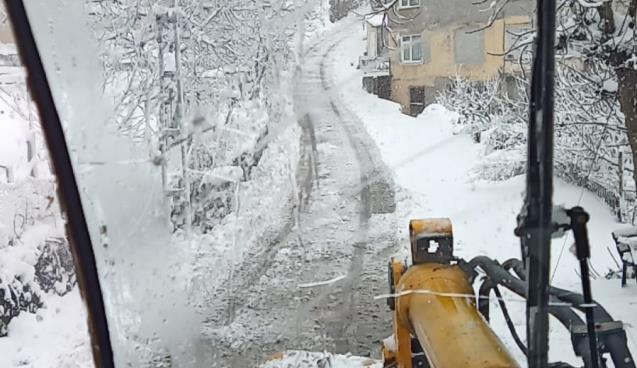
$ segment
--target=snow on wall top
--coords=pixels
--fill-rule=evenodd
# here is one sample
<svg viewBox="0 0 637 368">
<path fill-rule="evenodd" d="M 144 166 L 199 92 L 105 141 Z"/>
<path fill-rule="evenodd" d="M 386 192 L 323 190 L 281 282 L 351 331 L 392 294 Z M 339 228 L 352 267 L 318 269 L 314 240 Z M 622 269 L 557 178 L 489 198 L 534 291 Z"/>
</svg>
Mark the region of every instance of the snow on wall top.
<svg viewBox="0 0 637 368">
<path fill-rule="evenodd" d="M 17 55 L 17 49 L 15 45 L 16 44 L 12 44 L 2 43 L 0 41 L 0 55 Z"/>
<path fill-rule="evenodd" d="M 370 17 L 366 19 L 366 21 L 370 26 L 374 27 L 378 27 L 382 26 L 384 17 L 384 14 L 377 14 L 375 15 Z"/>
</svg>

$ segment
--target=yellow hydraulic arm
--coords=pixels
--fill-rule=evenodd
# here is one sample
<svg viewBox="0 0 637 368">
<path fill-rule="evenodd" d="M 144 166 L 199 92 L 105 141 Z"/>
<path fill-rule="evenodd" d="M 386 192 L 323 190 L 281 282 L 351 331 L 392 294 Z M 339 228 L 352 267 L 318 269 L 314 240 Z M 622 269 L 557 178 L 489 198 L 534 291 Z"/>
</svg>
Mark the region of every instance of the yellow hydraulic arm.
<svg viewBox="0 0 637 368">
<path fill-rule="evenodd" d="M 452 237 L 451 224 L 448 219 L 431 219 L 429 220 L 411 220 L 410 229 L 413 265 L 409 267 L 402 262 L 393 259 L 390 265 L 390 287 L 395 296 L 388 301 L 394 310 L 393 336 L 386 340 L 383 349 L 384 367 L 409 368 L 423 367 L 440 368 L 481 368 L 520 367 L 477 310 L 473 290 L 464 271 L 458 266 L 452 264 Z"/>
</svg>

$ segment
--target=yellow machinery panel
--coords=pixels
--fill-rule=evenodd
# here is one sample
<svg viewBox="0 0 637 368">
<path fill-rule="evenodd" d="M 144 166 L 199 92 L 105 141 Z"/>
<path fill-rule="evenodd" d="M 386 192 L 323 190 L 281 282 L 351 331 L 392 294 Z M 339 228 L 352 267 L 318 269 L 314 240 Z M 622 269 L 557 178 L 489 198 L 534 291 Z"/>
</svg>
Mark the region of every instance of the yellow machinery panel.
<svg viewBox="0 0 637 368">
<path fill-rule="evenodd" d="M 389 271 L 392 290 L 395 294 L 390 303 L 394 310 L 393 340 L 386 342 L 383 351 L 385 367 L 408 368 L 426 367 L 437 368 L 511 368 L 519 366 L 476 308 L 473 288 L 469 283 L 467 276 L 459 266 L 429 260 L 436 259 L 453 259 L 450 255 L 452 248 L 452 238 L 451 223 L 448 219 L 433 219 L 429 220 L 412 220 L 410 227 L 414 265 L 408 268 L 403 262 L 392 260 Z M 444 252 L 428 252 L 426 244 L 431 240 L 435 240 L 443 244 L 447 241 Z"/>
<path fill-rule="evenodd" d="M 399 368 L 412 368 L 412 358 L 411 335 L 417 337 L 431 368 L 446 368 L 469 367 L 473 368 L 520 367 L 477 310 L 473 297 L 463 297 L 459 295 L 473 295 L 473 290 L 467 280 L 466 274 L 457 266 L 430 263 L 410 267 L 397 281 L 395 291 L 399 296 L 395 298 L 394 335 L 397 351 L 386 353 L 386 366 L 392 365 Z M 393 264 L 403 265 L 399 261 Z M 405 266 L 394 266 L 398 269 Z"/>
</svg>

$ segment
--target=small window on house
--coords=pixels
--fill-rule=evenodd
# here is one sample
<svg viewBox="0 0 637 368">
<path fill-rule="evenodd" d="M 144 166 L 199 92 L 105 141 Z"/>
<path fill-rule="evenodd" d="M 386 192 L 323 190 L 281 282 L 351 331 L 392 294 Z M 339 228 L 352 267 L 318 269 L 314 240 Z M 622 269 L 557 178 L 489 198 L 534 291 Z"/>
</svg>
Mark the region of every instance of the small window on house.
<svg viewBox="0 0 637 368">
<path fill-rule="evenodd" d="M 476 65 L 484 64 L 486 58 L 484 32 L 467 33 L 468 29 L 460 29 L 455 32 L 454 38 L 455 64 Z"/>
<path fill-rule="evenodd" d="M 416 87 L 409 87 L 410 101 L 409 111 L 408 113 L 413 116 L 417 116 L 424 110 L 425 104 L 425 88 L 421 86 Z"/>
<path fill-rule="evenodd" d="M 422 37 L 419 35 L 411 35 L 407 36 L 401 36 L 401 61 L 404 63 L 419 63 L 423 61 L 423 56 Z"/>
<path fill-rule="evenodd" d="M 418 7 L 420 4 L 420 0 L 399 0 L 399 8 L 405 8 Z"/>
</svg>

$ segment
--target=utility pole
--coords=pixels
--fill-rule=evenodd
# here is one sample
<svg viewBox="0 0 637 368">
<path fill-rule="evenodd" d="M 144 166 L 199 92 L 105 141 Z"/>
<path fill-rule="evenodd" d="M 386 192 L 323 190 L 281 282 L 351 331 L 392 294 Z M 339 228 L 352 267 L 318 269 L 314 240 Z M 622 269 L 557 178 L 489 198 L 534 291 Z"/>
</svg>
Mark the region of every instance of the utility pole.
<svg viewBox="0 0 637 368">
<path fill-rule="evenodd" d="M 179 0 L 174 0 L 173 6 L 175 11 L 174 38 L 175 51 L 174 55 L 175 59 L 175 72 L 177 99 L 175 113 L 175 124 L 178 128 L 181 135 L 188 134 L 183 109 L 183 91 L 182 78 L 181 55 L 180 33 Z M 182 170 L 182 178 L 185 201 L 184 213 L 185 217 L 185 229 L 189 234 L 192 223 L 191 198 L 191 186 L 189 174 L 188 160 L 188 151 L 187 146 L 190 142 L 190 138 L 180 145 Z"/>
<path fill-rule="evenodd" d="M 159 120 L 161 129 L 160 150 L 163 158 L 162 163 L 162 183 L 166 192 L 167 180 L 168 146 L 187 131 L 183 116 L 183 93 L 179 27 L 179 0 L 173 0 L 173 8 L 166 11 L 156 16 L 157 28 L 157 39 L 159 46 L 159 56 L 160 101 Z M 184 203 L 185 230 L 189 231 L 192 223 L 190 196 L 190 183 L 188 167 L 187 149 L 186 145 L 189 140 L 180 144 L 182 184 L 179 190 L 183 193 Z"/>
</svg>

